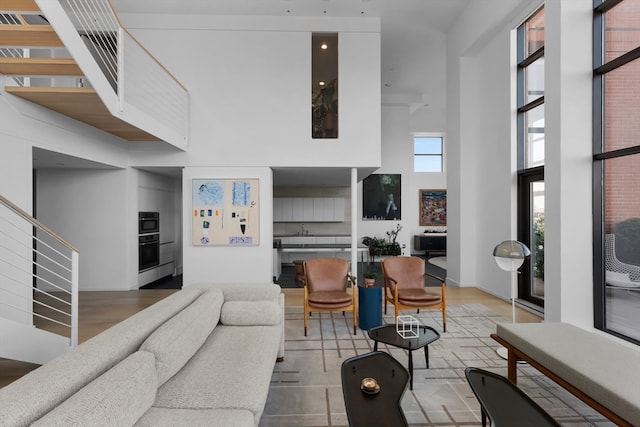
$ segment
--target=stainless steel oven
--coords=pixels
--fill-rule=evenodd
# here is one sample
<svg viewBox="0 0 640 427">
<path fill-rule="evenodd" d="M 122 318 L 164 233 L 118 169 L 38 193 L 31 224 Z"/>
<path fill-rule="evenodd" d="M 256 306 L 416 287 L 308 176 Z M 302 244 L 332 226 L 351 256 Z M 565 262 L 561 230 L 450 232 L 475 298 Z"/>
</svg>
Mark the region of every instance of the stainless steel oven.
<svg viewBox="0 0 640 427">
<path fill-rule="evenodd" d="M 138 233 L 142 234 L 159 233 L 159 212 L 139 212 L 139 228 Z"/>
<path fill-rule="evenodd" d="M 139 235 L 139 272 L 155 267 L 159 266 L 159 236 L 159 233 Z"/>
</svg>

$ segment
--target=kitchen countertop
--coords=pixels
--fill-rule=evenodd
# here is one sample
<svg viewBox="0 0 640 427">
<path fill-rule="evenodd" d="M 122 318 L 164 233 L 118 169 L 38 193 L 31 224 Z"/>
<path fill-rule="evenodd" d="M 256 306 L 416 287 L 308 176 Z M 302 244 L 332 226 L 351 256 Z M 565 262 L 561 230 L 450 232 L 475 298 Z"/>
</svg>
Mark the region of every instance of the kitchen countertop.
<svg viewBox="0 0 640 427">
<path fill-rule="evenodd" d="M 330 233 L 326 234 L 316 234 L 318 233 L 310 234 L 302 234 L 291 233 L 287 234 L 274 234 L 274 238 L 289 237 L 349 237 L 352 235 L 348 234 L 334 234 Z"/>
<path fill-rule="evenodd" d="M 307 251 L 311 252 L 320 251 L 351 251 L 351 244 L 331 243 L 308 243 L 300 244 L 282 243 L 280 249 L 286 252 L 298 252 Z M 358 251 L 368 251 L 368 247 L 360 245 L 357 248 Z"/>
</svg>

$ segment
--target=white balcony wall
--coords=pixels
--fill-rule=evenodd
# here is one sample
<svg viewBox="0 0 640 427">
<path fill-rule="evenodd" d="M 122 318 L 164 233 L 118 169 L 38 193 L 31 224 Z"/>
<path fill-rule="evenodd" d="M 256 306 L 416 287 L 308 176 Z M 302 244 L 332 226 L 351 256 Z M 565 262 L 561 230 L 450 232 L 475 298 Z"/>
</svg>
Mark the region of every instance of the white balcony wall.
<svg viewBox="0 0 640 427">
<path fill-rule="evenodd" d="M 133 15 L 122 15 L 122 19 L 129 30 L 189 89 L 191 102 L 190 140 L 188 152 L 171 156 L 141 146 L 131 164 L 145 165 L 238 166 L 378 166 L 380 162 L 380 21 L 372 18 L 351 19 L 341 18 L 319 19 L 288 17 L 248 17 Z M 311 34 L 319 31 L 334 31 L 339 33 L 339 138 L 331 140 L 312 140 L 311 132 Z"/>
</svg>

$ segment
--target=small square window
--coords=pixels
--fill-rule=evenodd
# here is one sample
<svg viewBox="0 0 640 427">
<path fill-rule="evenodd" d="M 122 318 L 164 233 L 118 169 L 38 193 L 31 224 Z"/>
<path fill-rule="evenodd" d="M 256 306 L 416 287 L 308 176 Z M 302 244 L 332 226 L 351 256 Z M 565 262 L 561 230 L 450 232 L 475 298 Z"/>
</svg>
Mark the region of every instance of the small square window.
<svg viewBox="0 0 640 427">
<path fill-rule="evenodd" d="M 443 172 L 443 137 L 437 136 L 414 136 L 414 172 Z"/>
</svg>

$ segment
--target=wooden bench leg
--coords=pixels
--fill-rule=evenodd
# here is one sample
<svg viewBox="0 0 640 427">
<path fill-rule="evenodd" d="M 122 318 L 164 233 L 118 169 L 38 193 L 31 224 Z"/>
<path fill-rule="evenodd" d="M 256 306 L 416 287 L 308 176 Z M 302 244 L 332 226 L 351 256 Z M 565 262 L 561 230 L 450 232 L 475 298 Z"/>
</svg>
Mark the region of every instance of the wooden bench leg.
<svg viewBox="0 0 640 427">
<path fill-rule="evenodd" d="M 507 369 L 508 367 L 508 379 L 515 385 L 517 385 L 517 370 L 518 358 L 514 353 L 513 348 L 507 347 L 508 353 L 508 361 L 507 359 L 508 364 Z"/>
</svg>

